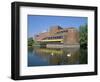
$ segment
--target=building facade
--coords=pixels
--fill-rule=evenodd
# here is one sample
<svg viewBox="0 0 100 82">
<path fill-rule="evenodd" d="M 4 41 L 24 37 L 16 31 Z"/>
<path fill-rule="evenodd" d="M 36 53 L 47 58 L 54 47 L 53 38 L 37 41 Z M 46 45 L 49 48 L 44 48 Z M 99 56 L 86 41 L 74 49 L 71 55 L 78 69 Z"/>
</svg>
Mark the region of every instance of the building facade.
<svg viewBox="0 0 100 82">
<path fill-rule="evenodd" d="M 39 42 L 40 43 L 53 44 L 58 44 L 61 45 L 59 44 L 70 45 L 79 45 L 79 33 L 77 29 L 73 27 L 65 28 L 63 28 L 59 26 L 52 26 L 54 27 L 50 27 L 49 31 L 47 32 L 40 33 L 34 36 L 35 41 Z"/>
</svg>

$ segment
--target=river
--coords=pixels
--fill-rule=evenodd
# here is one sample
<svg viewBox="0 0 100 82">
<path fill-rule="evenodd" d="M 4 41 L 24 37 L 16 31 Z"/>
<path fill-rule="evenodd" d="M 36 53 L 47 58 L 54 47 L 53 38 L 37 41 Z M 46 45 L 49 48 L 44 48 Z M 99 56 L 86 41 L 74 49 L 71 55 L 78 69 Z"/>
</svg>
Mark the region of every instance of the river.
<svg viewBox="0 0 100 82">
<path fill-rule="evenodd" d="M 87 58 L 88 60 L 87 49 L 73 48 L 60 48 L 54 49 L 56 48 L 52 49 L 54 48 L 28 48 L 28 67 L 35 66 L 45 66 L 60 65 L 72 65 L 83 64 L 87 64 L 88 63 L 87 60 L 88 62 Z"/>
</svg>

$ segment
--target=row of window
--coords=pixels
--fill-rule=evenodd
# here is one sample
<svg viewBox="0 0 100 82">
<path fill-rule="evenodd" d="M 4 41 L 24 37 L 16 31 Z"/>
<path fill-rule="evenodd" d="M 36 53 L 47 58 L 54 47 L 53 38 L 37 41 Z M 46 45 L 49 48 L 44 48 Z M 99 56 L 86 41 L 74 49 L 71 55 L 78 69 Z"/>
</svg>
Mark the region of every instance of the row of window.
<svg viewBox="0 0 100 82">
<path fill-rule="evenodd" d="M 47 39 L 62 39 L 64 37 L 62 36 L 54 36 L 50 37 L 47 37 Z"/>
</svg>

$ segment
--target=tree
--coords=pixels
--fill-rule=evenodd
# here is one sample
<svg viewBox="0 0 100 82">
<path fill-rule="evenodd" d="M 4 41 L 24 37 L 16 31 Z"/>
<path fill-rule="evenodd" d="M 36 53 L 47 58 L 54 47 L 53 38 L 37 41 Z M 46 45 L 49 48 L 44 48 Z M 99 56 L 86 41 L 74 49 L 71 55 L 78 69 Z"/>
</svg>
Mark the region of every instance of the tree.
<svg viewBox="0 0 100 82">
<path fill-rule="evenodd" d="M 85 25 L 83 25 L 79 27 L 80 39 L 80 46 L 83 48 L 87 48 L 87 40 L 88 34 L 87 30 L 88 32 L 87 28 L 87 24 Z"/>
<path fill-rule="evenodd" d="M 28 38 L 28 46 L 33 46 L 34 41 L 32 37 Z"/>
</svg>

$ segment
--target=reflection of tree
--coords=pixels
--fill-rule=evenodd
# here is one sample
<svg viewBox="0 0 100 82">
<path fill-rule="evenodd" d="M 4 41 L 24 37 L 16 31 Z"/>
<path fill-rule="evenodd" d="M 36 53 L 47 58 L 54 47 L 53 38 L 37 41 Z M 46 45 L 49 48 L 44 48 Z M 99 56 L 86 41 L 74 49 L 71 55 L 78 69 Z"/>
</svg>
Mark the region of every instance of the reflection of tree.
<svg viewBox="0 0 100 82">
<path fill-rule="evenodd" d="M 88 62 L 87 49 L 80 49 L 80 57 L 79 58 L 80 64 L 87 64 Z"/>
</svg>

